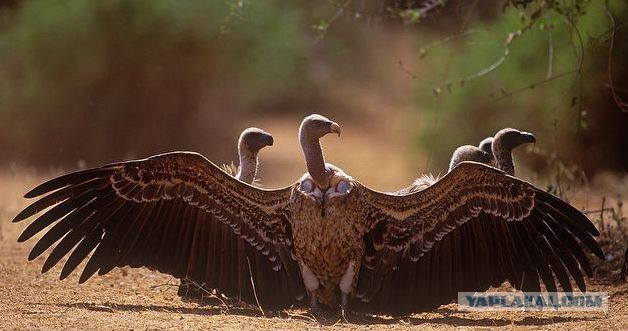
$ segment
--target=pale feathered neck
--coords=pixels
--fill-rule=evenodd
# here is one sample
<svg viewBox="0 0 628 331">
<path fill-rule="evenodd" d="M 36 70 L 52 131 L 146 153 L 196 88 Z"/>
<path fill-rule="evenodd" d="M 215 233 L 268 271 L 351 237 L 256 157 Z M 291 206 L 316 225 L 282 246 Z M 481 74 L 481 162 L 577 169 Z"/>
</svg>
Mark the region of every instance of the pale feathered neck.
<svg viewBox="0 0 628 331">
<path fill-rule="evenodd" d="M 254 182 L 257 173 L 258 165 L 257 151 L 253 151 L 249 149 L 244 142 L 240 142 L 238 147 L 239 161 L 239 168 L 235 178 L 241 181 L 251 184 Z"/>
</svg>

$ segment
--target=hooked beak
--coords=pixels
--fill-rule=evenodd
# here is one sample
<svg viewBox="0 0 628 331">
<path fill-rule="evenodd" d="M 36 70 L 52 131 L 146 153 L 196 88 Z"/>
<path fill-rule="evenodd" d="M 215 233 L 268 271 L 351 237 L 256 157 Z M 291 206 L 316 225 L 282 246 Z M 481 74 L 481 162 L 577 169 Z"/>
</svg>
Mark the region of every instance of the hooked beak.
<svg viewBox="0 0 628 331">
<path fill-rule="evenodd" d="M 340 138 L 341 132 L 340 126 L 337 123 L 333 122 L 332 122 L 330 126 L 330 130 L 332 133 L 336 133 Z"/>
<path fill-rule="evenodd" d="M 521 132 L 522 136 L 523 142 L 528 143 L 536 143 L 536 139 L 534 135 L 531 133 L 525 132 Z"/>
<path fill-rule="evenodd" d="M 265 133 L 264 137 L 264 141 L 267 147 L 268 146 L 273 146 L 274 142 L 273 136 L 271 134 Z"/>
</svg>

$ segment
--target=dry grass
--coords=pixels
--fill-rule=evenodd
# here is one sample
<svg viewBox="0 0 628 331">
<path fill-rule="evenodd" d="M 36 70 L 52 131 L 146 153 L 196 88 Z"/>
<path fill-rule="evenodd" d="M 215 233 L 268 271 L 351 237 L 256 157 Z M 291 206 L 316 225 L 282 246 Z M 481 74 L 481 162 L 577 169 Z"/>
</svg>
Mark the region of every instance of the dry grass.
<svg viewBox="0 0 628 331">
<path fill-rule="evenodd" d="M 43 263 L 43 257 L 27 263 L 26 257 L 35 240 L 20 245 L 15 242 L 26 223 L 11 224 L 10 220 L 27 202 L 19 197 L 42 178 L 32 174 L 20 172 L 0 174 L 0 182 L 3 188 L 0 192 L 0 295 L 0 324 L 3 329 L 233 329 L 243 330 L 264 329 L 404 329 L 408 328 L 439 329 L 458 327 L 476 328 L 480 327 L 574 329 L 628 329 L 628 285 L 613 282 L 614 274 L 589 281 L 590 289 L 596 291 L 609 291 L 611 296 L 610 312 L 606 313 L 463 313 L 456 311 L 456 305 L 444 306 L 435 311 L 402 318 L 392 318 L 384 316 L 363 316 L 332 314 L 315 319 L 304 311 L 267 312 L 264 318 L 257 308 L 226 307 L 218 302 L 214 305 L 200 307 L 195 304 L 183 302 L 176 296 L 175 278 L 144 269 L 117 269 L 102 277 L 94 277 L 84 285 L 78 285 L 76 274 L 64 281 L 58 281 L 59 267 L 42 276 L 39 271 Z M 592 193 L 586 191 L 586 201 L 594 208 Z"/>
</svg>

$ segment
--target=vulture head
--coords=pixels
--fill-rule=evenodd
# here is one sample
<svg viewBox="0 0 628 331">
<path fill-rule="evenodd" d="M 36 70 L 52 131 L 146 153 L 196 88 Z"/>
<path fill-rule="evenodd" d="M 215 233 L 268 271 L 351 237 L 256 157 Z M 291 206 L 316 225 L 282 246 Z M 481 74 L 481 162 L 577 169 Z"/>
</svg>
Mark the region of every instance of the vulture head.
<svg viewBox="0 0 628 331">
<path fill-rule="evenodd" d="M 527 143 L 536 143 L 536 138 L 532 133 L 524 132 L 511 128 L 506 128 L 497 132 L 494 138 L 492 146 L 493 154 L 496 155 L 495 151 L 496 149 L 506 151 L 510 151 L 520 145 Z"/>
<path fill-rule="evenodd" d="M 241 134 L 239 140 L 238 147 L 240 153 L 248 153 L 252 155 L 256 155 L 261 149 L 267 146 L 272 146 L 274 142 L 272 135 L 258 128 L 252 127 L 244 130 Z"/>
<path fill-rule="evenodd" d="M 486 153 L 491 156 L 493 155 L 492 150 L 492 146 L 494 139 L 493 137 L 488 137 L 484 139 L 483 139 L 478 146 L 481 151 Z"/>
<path fill-rule="evenodd" d="M 266 146 L 272 146 L 274 142 L 272 135 L 258 128 L 252 127 L 244 130 L 241 134 L 238 143 L 239 164 L 240 165 L 235 177 L 240 180 L 247 183 L 252 183 L 255 179 L 258 166 L 258 160 L 257 156 L 259 151 Z"/>
<path fill-rule="evenodd" d="M 512 150 L 521 145 L 527 143 L 536 143 L 536 138 L 532 133 L 524 132 L 511 128 L 506 128 L 497 132 L 492 143 L 492 154 L 495 162 L 494 163 L 496 167 L 511 175 L 515 176 L 515 170 L 512 155 Z"/>
<path fill-rule="evenodd" d="M 317 114 L 313 114 L 306 117 L 302 122 L 299 129 L 299 140 L 302 145 L 308 141 L 314 141 L 318 142 L 318 140 L 327 134 L 332 133 L 336 133 L 339 137 L 341 133 L 340 126 L 336 123 L 321 115 Z"/>
<path fill-rule="evenodd" d="M 314 114 L 305 118 L 302 122 L 299 131 L 299 139 L 304 155 L 308 172 L 300 179 L 300 190 L 305 193 L 314 197 L 322 202 L 325 198 L 345 194 L 351 189 L 351 179 L 338 168 L 325 162 L 319 139 L 330 133 L 336 133 L 340 137 L 341 130 L 338 124 L 321 115 Z"/>
<path fill-rule="evenodd" d="M 450 161 L 449 172 L 454 168 L 460 163 L 464 161 L 470 161 L 488 164 L 491 162 L 491 155 L 485 152 L 479 148 L 474 146 L 468 145 L 464 145 L 459 147 L 455 150 Z"/>
</svg>

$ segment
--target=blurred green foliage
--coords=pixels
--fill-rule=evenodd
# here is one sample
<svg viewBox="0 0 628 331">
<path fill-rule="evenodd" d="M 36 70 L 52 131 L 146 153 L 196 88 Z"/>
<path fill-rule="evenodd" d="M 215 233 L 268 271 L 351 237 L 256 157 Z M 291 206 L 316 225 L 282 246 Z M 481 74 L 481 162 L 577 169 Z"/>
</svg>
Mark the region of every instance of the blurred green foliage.
<svg viewBox="0 0 628 331">
<path fill-rule="evenodd" d="M 611 101 L 601 108 L 599 95 L 611 100 L 607 87 L 602 82 L 606 82 L 608 41 L 612 25 L 606 9 L 618 17 L 628 20 L 628 5 L 622 1 L 610 1 L 608 9 L 603 3 L 594 1 L 556 2 L 557 8 L 543 8 L 545 1 L 524 1 L 527 6 L 509 7 L 489 20 L 471 18 L 465 26 L 459 22 L 455 24 L 461 32 L 445 39 L 437 32 L 419 35 L 421 72 L 417 80 L 416 105 L 421 111 L 422 125 L 417 137 L 419 144 L 431 154 L 434 168 L 441 169 L 447 165 L 453 146 L 468 144 L 476 145 L 480 140 L 504 127 L 511 127 L 534 132 L 541 145 L 565 161 L 582 163 L 588 169 L 600 167 L 628 169 L 628 158 L 616 153 L 628 144 L 626 132 L 628 119 Z M 589 150 L 583 141 L 588 137 L 595 140 L 595 150 Z M 621 51 L 615 60 L 622 63 L 622 55 Z M 545 164 L 536 164 L 539 171 Z"/>
<path fill-rule="evenodd" d="M 0 37 L 0 70 L 4 78 L 0 85 L 0 129 L 5 135 L 0 143 L 4 155 L 23 152 L 26 145 L 33 157 L 25 156 L 27 160 L 36 160 L 35 154 L 48 159 L 54 156 L 73 159 L 115 155 L 121 151 L 132 152 L 135 146 L 142 145 L 159 149 L 164 135 L 185 144 L 185 129 L 194 124 L 199 109 L 212 113 L 212 108 L 229 107 L 232 114 L 274 93 L 294 93 L 299 84 L 299 69 L 306 49 L 303 44 L 307 24 L 301 22 L 302 9 L 287 4 L 283 1 L 180 1 L 157 0 L 135 1 L 118 0 L 96 1 L 65 0 L 39 1 L 22 1 L 18 9 L 2 10 Z M 61 149 L 77 145 L 75 140 L 88 134 L 91 138 L 74 151 Z M 219 101 L 230 97 L 238 101 L 234 104 Z M 220 123 L 210 124 L 209 128 L 220 128 Z"/>
<path fill-rule="evenodd" d="M 628 157 L 619 153 L 628 143 L 627 117 L 617 110 L 609 94 L 606 59 L 611 26 L 604 2 L 585 0 L 562 1 L 512 0 L 505 9 L 496 2 L 431 1 L 433 8 L 415 0 L 297 2 L 286 0 L 214 0 L 210 1 L 124 0 L 89 1 L 75 0 L 15 0 L 10 7 L 0 7 L 0 131 L 0 160 L 63 165 L 85 159 L 92 164 L 179 148 L 195 150 L 219 157 L 234 156 L 233 139 L 238 133 L 238 115 L 294 112 L 298 115 L 319 111 L 331 116 L 346 113 L 357 121 L 362 118 L 361 105 L 380 106 L 368 98 L 374 92 L 403 104 L 406 97 L 390 97 L 400 80 L 395 51 L 416 48 L 416 88 L 411 98 L 420 122 L 406 121 L 416 135 L 416 154 L 428 154 L 433 170 L 445 168 L 454 147 L 474 143 L 508 125 L 534 132 L 550 159 L 582 162 L 589 170 L 599 166 L 626 170 Z M 618 85 L 626 86 L 626 29 L 618 30 L 614 72 Z M 611 0 L 608 8 L 619 23 L 628 20 L 628 5 L 622 0 Z M 352 94 L 348 84 L 366 91 Z M 417 44 L 398 46 L 399 40 Z M 417 36 L 409 41 L 408 31 Z"/>
</svg>

